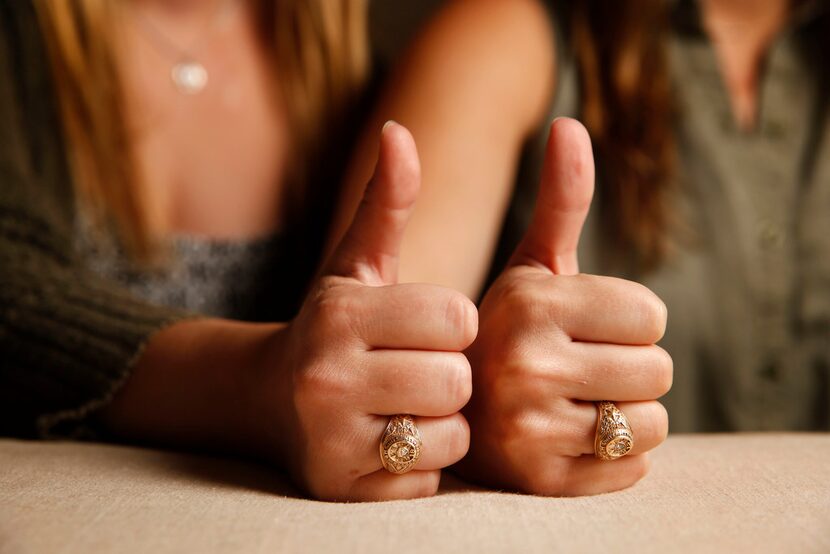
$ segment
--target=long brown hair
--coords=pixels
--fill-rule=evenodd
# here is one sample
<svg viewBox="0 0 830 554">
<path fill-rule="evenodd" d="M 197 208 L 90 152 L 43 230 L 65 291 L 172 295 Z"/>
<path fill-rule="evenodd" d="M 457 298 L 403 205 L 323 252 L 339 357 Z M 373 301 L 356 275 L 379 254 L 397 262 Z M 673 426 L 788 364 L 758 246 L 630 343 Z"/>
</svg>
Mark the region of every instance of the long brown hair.
<svg viewBox="0 0 830 554">
<path fill-rule="evenodd" d="M 69 147 L 77 198 L 95 215 L 114 225 L 128 251 L 140 258 L 145 258 L 153 252 L 155 223 L 145 205 L 137 164 L 133 158 L 130 137 L 125 123 L 124 102 L 114 51 L 118 3 L 110 0 L 39 0 L 36 4 L 50 55 L 67 143 Z M 280 72 L 279 82 L 291 129 L 294 166 L 289 169 L 290 191 L 289 202 L 297 203 L 302 195 L 302 184 L 309 162 L 322 147 L 323 128 L 337 123 L 362 88 L 368 71 L 367 0 L 250 0 L 261 25 L 258 30 Z"/>
<path fill-rule="evenodd" d="M 673 110 L 667 59 L 668 3 L 664 0 L 631 0 L 622 4 L 615 0 L 583 0 L 575 3 L 572 15 L 572 42 L 580 71 L 583 118 L 602 162 L 600 173 L 602 189 L 599 206 L 607 238 L 614 247 L 613 251 L 633 253 L 637 267 L 649 269 L 663 261 L 670 249 L 670 228 L 672 217 L 665 199 L 672 182 L 675 160 L 675 146 L 673 138 Z"/>
</svg>

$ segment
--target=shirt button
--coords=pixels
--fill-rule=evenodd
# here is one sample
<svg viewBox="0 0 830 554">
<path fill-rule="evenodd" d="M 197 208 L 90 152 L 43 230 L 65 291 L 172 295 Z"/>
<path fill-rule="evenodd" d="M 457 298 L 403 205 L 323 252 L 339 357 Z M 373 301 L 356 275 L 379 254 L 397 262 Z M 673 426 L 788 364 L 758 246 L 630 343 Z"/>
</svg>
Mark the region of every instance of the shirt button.
<svg viewBox="0 0 830 554">
<path fill-rule="evenodd" d="M 779 246 L 783 243 L 784 235 L 783 229 L 778 225 L 770 221 L 765 221 L 760 224 L 758 232 L 758 241 L 762 249 L 768 250 Z"/>
<path fill-rule="evenodd" d="M 782 311 L 782 306 L 781 302 L 768 296 L 764 296 L 758 300 L 758 305 L 760 310 L 763 315 L 768 316 L 774 316 L 779 315 Z"/>
<path fill-rule="evenodd" d="M 774 121 L 770 121 L 766 124 L 765 133 L 767 137 L 773 140 L 780 140 L 785 136 L 786 132 L 786 128 L 782 122 L 773 120 Z"/>
<path fill-rule="evenodd" d="M 762 366 L 758 371 L 759 376 L 765 380 L 772 382 L 777 382 L 780 377 L 780 371 L 778 365 L 772 362 L 769 362 Z"/>
<path fill-rule="evenodd" d="M 722 112 L 718 118 L 718 122 L 720 126 L 722 131 L 726 133 L 731 133 L 735 127 L 733 115 L 729 112 Z"/>
</svg>

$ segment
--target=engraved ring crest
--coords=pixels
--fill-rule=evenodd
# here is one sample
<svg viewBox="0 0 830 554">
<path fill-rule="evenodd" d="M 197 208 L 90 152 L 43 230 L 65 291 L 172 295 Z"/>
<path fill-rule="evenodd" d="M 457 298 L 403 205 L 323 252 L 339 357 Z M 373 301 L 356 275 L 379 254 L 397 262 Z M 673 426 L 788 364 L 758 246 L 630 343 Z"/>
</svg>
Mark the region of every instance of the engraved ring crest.
<svg viewBox="0 0 830 554">
<path fill-rule="evenodd" d="M 402 414 L 391 417 L 380 443 L 380 457 L 384 468 L 388 471 L 395 474 L 402 474 L 412 470 L 420 457 L 422 446 L 421 437 L 412 417 Z"/>
</svg>

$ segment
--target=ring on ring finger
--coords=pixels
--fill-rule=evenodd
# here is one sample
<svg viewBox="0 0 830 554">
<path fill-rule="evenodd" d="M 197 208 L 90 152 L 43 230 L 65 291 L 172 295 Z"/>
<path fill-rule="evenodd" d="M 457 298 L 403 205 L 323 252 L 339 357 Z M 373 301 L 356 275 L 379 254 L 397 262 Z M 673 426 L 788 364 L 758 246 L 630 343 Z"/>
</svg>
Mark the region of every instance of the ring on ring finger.
<svg viewBox="0 0 830 554">
<path fill-rule="evenodd" d="M 624 456 L 630 452 L 634 444 L 634 436 L 630 425 L 625 415 L 613 402 L 607 401 L 596 402 L 597 410 L 597 424 L 594 448 L 596 457 L 602 460 L 614 460 Z"/>
<path fill-rule="evenodd" d="M 411 415 L 400 414 L 392 417 L 385 430 L 379 446 L 381 462 L 384 468 L 391 473 L 398 474 L 403 474 L 412 470 L 420 457 L 422 449 L 422 443 L 420 434 Z"/>
</svg>

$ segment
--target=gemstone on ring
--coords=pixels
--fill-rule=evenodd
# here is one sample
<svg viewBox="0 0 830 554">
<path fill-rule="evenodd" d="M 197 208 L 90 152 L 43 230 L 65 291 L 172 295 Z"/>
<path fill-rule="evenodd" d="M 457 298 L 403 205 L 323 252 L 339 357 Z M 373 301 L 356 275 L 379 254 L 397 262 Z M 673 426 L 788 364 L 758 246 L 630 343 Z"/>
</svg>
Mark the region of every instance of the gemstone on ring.
<svg viewBox="0 0 830 554">
<path fill-rule="evenodd" d="M 627 437 L 618 437 L 613 439 L 606 445 L 605 450 L 609 457 L 616 458 L 626 455 L 631 449 L 633 445 L 631 440 Z"/>
</svg>

